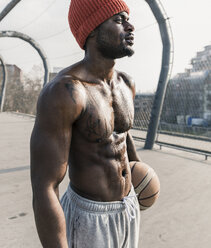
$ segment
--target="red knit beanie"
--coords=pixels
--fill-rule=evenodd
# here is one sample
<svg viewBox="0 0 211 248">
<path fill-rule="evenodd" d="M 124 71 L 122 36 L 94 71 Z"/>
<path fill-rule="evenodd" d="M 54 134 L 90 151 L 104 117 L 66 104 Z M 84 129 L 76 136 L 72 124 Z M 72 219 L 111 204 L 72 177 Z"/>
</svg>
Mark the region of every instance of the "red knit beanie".
<svg viewBox="0 0 211 248">
<path fill-rule="evenodd" d="M 129 9 L 125 2 L 121 0 L 71 0 L 68 18 L 69 22 L 70 28 L 76 40 L 81 48 L 84 49 L 85 42 L 88 36 L 95 28 L 108 19 L 114 15 L 124 11 L 129 14 Z"/>
</svg>

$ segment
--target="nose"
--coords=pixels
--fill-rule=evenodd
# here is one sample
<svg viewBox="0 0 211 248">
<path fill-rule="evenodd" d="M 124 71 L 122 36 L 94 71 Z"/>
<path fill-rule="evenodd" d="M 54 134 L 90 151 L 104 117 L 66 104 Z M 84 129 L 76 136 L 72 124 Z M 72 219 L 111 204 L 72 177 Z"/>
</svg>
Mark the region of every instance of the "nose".
<svg viewBox="0 0 211 248">
<path fill-rule="evenodd" d="M 131 23 L 127 22 L 126 21 L 125 27 L 125 31 L 127 31 L 128 33 L 128 31 L 132 32 L 136 29 L 135 28 Z"/>
</svg>

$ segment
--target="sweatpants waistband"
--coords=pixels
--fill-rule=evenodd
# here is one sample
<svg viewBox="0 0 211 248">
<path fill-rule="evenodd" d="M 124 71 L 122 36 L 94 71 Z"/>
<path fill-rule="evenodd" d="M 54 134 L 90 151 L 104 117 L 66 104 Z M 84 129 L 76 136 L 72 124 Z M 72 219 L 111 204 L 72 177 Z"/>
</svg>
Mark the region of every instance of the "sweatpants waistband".
<svg viewBox="0 0 211 248">
<path fill-rule="evenodd" d="M 98 213 L 97 212 L 101 213 L 104 212 L 110 213 L 113 212 L 121 212 L 125 210 L 126 209 L 124 201 L 118 201 L 106 202 L 102 202 L 90 200 L 79 195 L 72 189 L 70 183 L 69 185 L 66 192 L 67 196 L 69 199 L 71 201 L 78 207 L 87 211 Z M 133 186 L 131 186 L 131 188 L 130 192 L 127 197 L 132 197 L 136 196 L 135 193 Z"/>
</svg>

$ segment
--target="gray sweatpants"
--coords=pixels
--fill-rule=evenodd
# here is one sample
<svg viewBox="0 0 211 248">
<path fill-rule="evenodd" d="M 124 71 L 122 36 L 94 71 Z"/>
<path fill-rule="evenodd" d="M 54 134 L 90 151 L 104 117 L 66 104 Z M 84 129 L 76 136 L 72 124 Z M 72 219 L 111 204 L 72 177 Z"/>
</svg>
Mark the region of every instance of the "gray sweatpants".
<svg viewBox="0 0 211 248">
<path fill-rule="evenodd" d="M 60 201 L 63 208 L 66 220 L 67 236 L 69 248 L 138 248 L 140 220 L 140 213 L 138 201 L 134 191 L 133 187 L 127 197 L 124 197 L 122 201 L 108 202 L 100 202 L 89 200 L 76 194 L 69 185 L 67 190 Z"/>
</svg>

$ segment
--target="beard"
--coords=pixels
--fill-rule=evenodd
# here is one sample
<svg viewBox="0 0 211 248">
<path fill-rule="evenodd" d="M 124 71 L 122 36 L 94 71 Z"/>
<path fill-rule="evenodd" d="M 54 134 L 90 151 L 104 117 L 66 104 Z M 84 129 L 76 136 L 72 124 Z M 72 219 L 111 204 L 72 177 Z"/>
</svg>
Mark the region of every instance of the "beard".
<svg viewBox="0 0 211 248">
<path fill-rule="evenodd" d="M 126 56 L 130 57 L 134 54 L 134 50 L 130 47 L 125 45 L 123 41 L 124 41 L 124 37 L 123 35 L 121 36 L 120 37 L 121 42 L 117 45 L 113 45 L 112 37 L 107 33 L 101 31 L 101 30 L 99 27 L 96 40 L 98 49 L 102 55 L 106 58 L 112 59 L 116 59 L 121 58 Z"/>
</svg>

